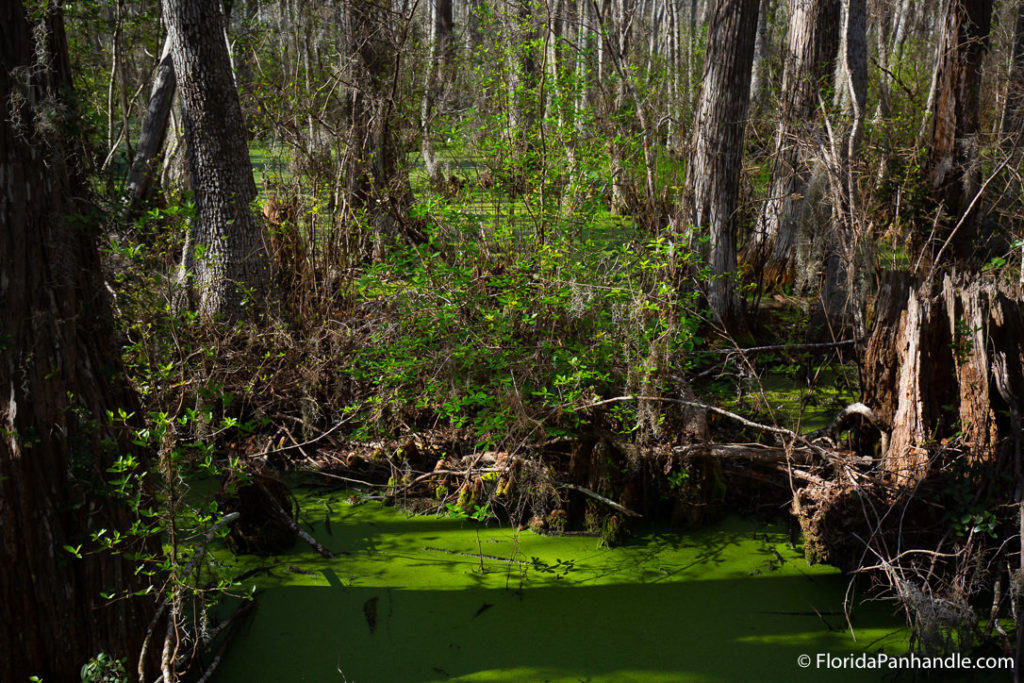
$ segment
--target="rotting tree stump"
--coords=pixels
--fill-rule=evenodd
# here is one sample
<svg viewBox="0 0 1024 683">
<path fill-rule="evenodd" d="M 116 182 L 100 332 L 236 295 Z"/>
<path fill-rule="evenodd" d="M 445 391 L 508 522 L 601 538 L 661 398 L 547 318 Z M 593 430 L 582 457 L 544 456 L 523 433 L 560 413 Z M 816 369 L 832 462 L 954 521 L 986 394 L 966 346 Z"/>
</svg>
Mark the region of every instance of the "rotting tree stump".
<svg viewBox="0 0 1024 683">
<path fill-rule="evenodd" d="M 984 496 L 1009 502 L 1023 491 L 1020 406 L 1024 390 L 1024 298 L 1019 288 L 966 275 L 945 275 L 941 281 L 924 282 L 905 272 L 884 273 L 875 303 L 874 324 L 860 364 L 862 401 L 875 412 L 880 428 L 866 428 L 860 436 L 859 450 L 877 453 L 876 466 L 870 470 L 838 469 L 799 490 L 792 506 L 806 538 L 805 551 L 810 561 L 828 562 L 846 569 L 857 569 L 868 551 L 866 543 L 875 548 L 925 547 L 943 537 L 949 525 L 945 498 L 955 480 L 966 472 L 973 484 L 987 487 Z M 897 504 L 902 512 L 894 516 L 884 512 Z"/>
<path fill-rule="evenodd" d="M 936 464 L 929 457 L 941 445 L 957 439 L 972 463 L 996 467 L 1000 454 L 1011 448 L 1016 455 L 1014 465 L 1019 472 L 1020 398 L 1024 393 L 1024 303 L 1019 289 L 962 275 L 946 275 L 940 283 L 915 281 L 908 273 L 885 273 L 876 302 L 875 321 L 861 364 L 862 399 L 889 428 L 880 445 L 881 470 L 892 484 L 911 485 L 921 481 Z"/>
</svg>

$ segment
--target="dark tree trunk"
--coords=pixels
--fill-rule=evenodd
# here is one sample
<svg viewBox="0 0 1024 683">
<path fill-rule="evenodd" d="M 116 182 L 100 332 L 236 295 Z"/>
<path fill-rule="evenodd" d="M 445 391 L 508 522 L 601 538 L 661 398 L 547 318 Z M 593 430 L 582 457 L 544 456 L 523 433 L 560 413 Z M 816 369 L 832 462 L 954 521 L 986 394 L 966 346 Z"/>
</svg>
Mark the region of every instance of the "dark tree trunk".
<svg viewBox="0 0 1024 683">
<path fill-rule="evenodd" d="M 129 213 L 133 212 L 140 204 L 148 198 L 156 173 L 157 156 L 163 146 L 176 86 L 176 80 L 171 52 L 171 42 L 168 36 L 155 76 L 148 107 L 143 123 L 138 146 L 126 183 L 126 191 Z"/>
<path fill-rule="evenodd" d="M 706 55 L 696 119 L 693 147 L 687 174 L 687 184 L 692 196 L 689 219 L 692 225 L 706 229 L 710 237 L 710 264 L 712 276 L 708 286 L 708 300 L 715 315 L 727 329 L 743 329 L 743 317 L 736 285 L 736 214 L 749 95 L 754 42 L 759 4 L 759 0 L 720 0 L 715 3 L 709 23 Z"/>
<path fill-rule="evenodd" d="M 262 221 L 251 205 L 257 196 L 249 155 L 243 116 L 224 36 L 224 17 L 218 0 L 163 0 L 163 10 L 172 44 L 173 61 L 183 108 L 191 185 L 195 197 L 196 213 L 190 224 L 181 267 L 182 280 L 192 304 L 206 317 L 234 320 L 246 317 L 248 310 L 261 308 L 269 291 L 271 271 Z"/>
<path fill-rule="evenodd" d="M 107 410 L 135 411 L 134 397 L 122 381 L 109 308 L 100 277 L 95 225 L 78 218 L 84 209 L 74 203 L 85 191 L 69 150 L 75 146 L 66 137 L 70 81 L 63 21 L 54 3 L 34 34 L 21 1 L 0 3 L 0 97 L 5 113 L 0 119 L 0 381 L 0 581 L 0 681 L 25 681 L 34 674 L 48 681 L 79 680 L 79 668 L 101 651 L 134 663 L 153 608 L 149 599 L 123 598 L 123 591 L 137 589 L 134 564 L 125 555 L 99 551 L 89 535 L 101 528 L 127 530 L 131 520 L 128 509 L 111 493 L 106 471 L 128 440 L 107 421 Z M 118 593 L 118 601 L 100 597 L 105 590 Z M 75 558 L 65 547 L 80 548 L 81 559 Z"/>
<path fill-rule="evenodd" d="M 542 103 L 538 101 L 537 86 L 540 78 L 538 52 L 536 44 L 537 33 L 531 0 L 511 0 L 504 7 L 506 28 L 512 46 L 509 50 L 509 90 L 512 94 L 512 102 L 509 114 L 509 123 L 516 150 L 524 155 L 535 148 L 537 134 L 537 121 L 541 114 L 540 110 Z"/>
<path fill-rule="evenodd" d="M 347 4 L 347 26 L 352 85 L 348 100 L 349 136 L 345 159 L 343 163 L 349 211 L 353 214 L 363 214 L 374 227 L 373 256 L 379 257 L 387 242 L 401 239 L 415 243 L 426 240 L 418 224 L 409 217 L 412 194 L 403 152 L 397 133 L 396 96 L 395 86 L 403 51 L 390 42 L 390 0 L 361 0 Z"/>
<path fill-rule="evenodd" d="M 954 253 L 969 254 L 975 239 L 975 211 L 965 219 L 955 235 L 950 232 L 964 214 L 980 186 L 980 172 L 978 167 L 979 97 L 983 60 L 988 46 L 993 0 L 949 0 L 942 31 L 938 63 L 936 67 L 934 109 L 928 145 L 928 175 L 937 199 L 943 202 L 948 218 L 946 230 L 938 231 L 938 243 L 924 246 L 930 252 L 939 250 L 947 238 Z"/>
</svg>

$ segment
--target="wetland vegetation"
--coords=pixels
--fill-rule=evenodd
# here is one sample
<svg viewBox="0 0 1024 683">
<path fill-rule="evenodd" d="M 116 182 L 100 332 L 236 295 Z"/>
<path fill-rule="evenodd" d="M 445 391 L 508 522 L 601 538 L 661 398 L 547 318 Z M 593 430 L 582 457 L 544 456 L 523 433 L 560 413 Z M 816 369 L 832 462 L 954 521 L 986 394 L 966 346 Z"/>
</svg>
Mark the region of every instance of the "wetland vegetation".
<svg viewBox="0 0 1024 683">
<path fill-rule="evenodd" d="M 803 668 L 801 654 L 999 657 L 997 676 L 1019 678 L 1024 628 L 1024 335 L 1023 134 L 1024 3 L 1007 0 L 419 0 L 91 0 L 79 3 L 20 0 L 0 4 L 0 388 L 0 681 L 590 681 L 879 680 L 877 670 Z M 976 681 L 975 670 L 942 673 Z"/>
</svg>

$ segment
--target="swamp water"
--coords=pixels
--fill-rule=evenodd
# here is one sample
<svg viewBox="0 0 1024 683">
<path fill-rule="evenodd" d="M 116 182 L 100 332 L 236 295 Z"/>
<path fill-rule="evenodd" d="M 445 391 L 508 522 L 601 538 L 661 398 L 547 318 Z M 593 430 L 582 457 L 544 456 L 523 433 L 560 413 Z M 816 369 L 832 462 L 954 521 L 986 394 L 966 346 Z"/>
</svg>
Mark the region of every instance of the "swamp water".
<svg viewBox="0 0 1024 683">
<path fill-rule="evenodd" d="M 833 568 L 807 565 L 800 551 L 789 546 L 785 527 L 735 517 L 695 533 L 649 529 L 621 547 L 603 549 L 596 538 L 543 536 L 468 520 L 414 516 L 374 502 L 350 505 L 345 494 L 299 491 L 304 525 L 338 556 L 327 561 L 300 542 L 289 554 L 272 558 L 232 557 L 225 549 L 216 553 L 230 576 L 261 566 L 274 565 L 274 569 L 245 580 L 244 587 L 256 587 L 257 608 L 239 632 L 214 678 L 217 683 L 316 681 L 348 682 L 503 681 L 870 681 L 893 677 L 881 672 L 799 668 L 798 656 L 807 653 L 904 652 L 908 638 L 901 619 L 880 603 L 858 605 L 853 615 L 854 642 L 841 609 L 848 582 Z"/>
</svg>

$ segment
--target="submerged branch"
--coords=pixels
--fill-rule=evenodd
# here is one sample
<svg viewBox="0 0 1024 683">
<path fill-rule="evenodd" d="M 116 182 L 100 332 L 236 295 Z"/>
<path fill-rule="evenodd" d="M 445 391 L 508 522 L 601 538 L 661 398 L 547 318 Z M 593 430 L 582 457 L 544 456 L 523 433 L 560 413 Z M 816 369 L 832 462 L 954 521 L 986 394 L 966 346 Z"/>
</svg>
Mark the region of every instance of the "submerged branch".
<svg viewBox="0 0 1024 683">
<path fill-rule="evenodd" d="M 629 516 L 637 518 L 642 518 L 641 514 L 629 509 L 614 501 L 591 490 L 580 486 L 568 483 L 559 483 L 558 486 L 574 490 L 605 504 Z"/>
</svg>

